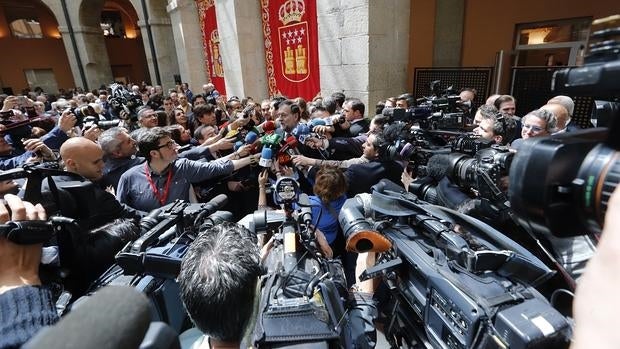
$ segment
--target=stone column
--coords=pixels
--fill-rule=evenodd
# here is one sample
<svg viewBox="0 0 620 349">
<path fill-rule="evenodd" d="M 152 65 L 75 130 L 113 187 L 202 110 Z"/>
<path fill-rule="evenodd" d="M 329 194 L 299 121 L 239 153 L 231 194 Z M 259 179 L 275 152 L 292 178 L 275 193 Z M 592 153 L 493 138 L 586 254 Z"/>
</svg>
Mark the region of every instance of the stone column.
<svg viewBox="0 0 620 349">
<path fill-rule="evenodd" d="M 174 75 L 179 74 L 178 63 L 171 22 L 169 18 L 155 17 L 149 19 L 148 24 L 141 20 L 137 21 L 141 31 L 141 35 L 143 39 L 149 72 L 153 85 L 157 84 L 155 61 L 157 61 L 157 67 L 159 75 L 164 91 L 175 87 Z M 150 26 L 152 34 L 152 45 L 149 39 L 147 25 Z M 155 55 L 155 59 L 151 50 L 151 46 L 154 46 Z"/>
<path fill-rule="evenodd" d="M 408 61 L 409 21 L 409 0 L 353 0 L 349 1 L 317 0 L 321 92 L 324 97 L 341 90 L 347 97 L 359 97 L 366 106 L 368 116 L 374 113 L 374 104 L 379 100 L 406 91 L 406 72 Z"/>
<path fill-rule="evenodd" d="M 435 28 L 433 58 L 433 66 L 438 67 L 459 67 L 461 62 L 461 54 L 463 30 L 465 11 L 465 2 L 461 0 L 436 0 Z"/>
<path fill-rule="evenodd" d="M 86 89 L 90 90 L 98 88 L 103 84 L 107 85 L 113 82 L 113 76 L 108 56 L 104 37 L 101 28 L 95 27 L 73 26 L 75 38 L 87 81 L 87 86 L 82 86 Z M 66 36 L 63 32 L 63 38 Z M 77 82 L 82 80 L 76 79 Z"/>
<path fill-rule="evenodd" d="M 194 0 L 178 0 L 175 2 L 170 2 L 167 7 L 172 25 L 172 29 L 177 56 L 179 69 L 182 81 L 188 83 L 192 91 L 202 92 L 202 85 L 207 82 L 203 41 L 199 19 L 199 14 Z"/>
<path fill-rule="evenodd" d="M 228 0 L 216 0 L 216 12 L 226 87 L 227 96 L 235 95 L 241 98 L 245 96 L 251 96 L 257 101 L 268 96 L 264 51 L 260 5 L 260 1 Z"/>
</svg>

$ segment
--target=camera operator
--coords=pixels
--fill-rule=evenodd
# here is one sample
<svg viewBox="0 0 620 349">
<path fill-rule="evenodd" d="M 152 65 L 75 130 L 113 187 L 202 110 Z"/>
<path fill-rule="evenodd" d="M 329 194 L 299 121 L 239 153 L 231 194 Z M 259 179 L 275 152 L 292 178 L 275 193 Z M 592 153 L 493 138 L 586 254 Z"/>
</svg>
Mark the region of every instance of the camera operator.
<svg viewBox="0 0 620 349">
<path fill-rule="evenodd" d="M 224 222 L 224 223 L 202 231 L 189 248 L 183 259 L 178 279 L 182 301 L 193 323 L 201 333 L 193 329 L 181 334 L 180 338 L 183 348 L 207 347 L 212 349 L 223 348 L 239 348 L 244 338 L 252 334 L 252 316 L 256 297 L 260 297 L 259 278 L 262 273 L 256 236 L 246 229 L 236 224 Z"/>
<path fill-rule="evenodd" d="M 4 237 L 0 237 L 0 334 L 0 348 L 16 348 L 25 342 L 43 327 L 51 325 L 58 321 L 58 317 L 51 291 L 42 285 L 39 276 L 39 266 L 41 262 L 42 250 L 42 244 L 26 245 L 15 244 Z M 40 204 L 34 205 L 28 202 L 22 201 L 18 196 L 8 194 L 4 196 L 5 204 L 0 204 L 0 223 L 4 224 L 9 221 L 40 220 L 47 220 L 46 212 Z"/>
<path fill-rule="evenodd" d="M 497 109 L 491 106 L 483 105 L 478 110 L 476 113 L 475 120 L 478 126 L 472 132 L 484 139 L 491 140 L 498 144 L 503 145 L 509 144 L 516 136 L 517 126 L 516 121 L 509 116 L 497 113 Z"/>
<path fill-rule="evenodd" d="M 102 177 L 104 164 L 103 159 L 103 152 L 100 146 L 88 139 L 81 137 L 75 137 L 68 140 L 61 146 L 60 152 L 66 171 L 78 174 L 95 183 L 93 187 L 93 202 L 97 203 L 98 208 L 98 212 L 93 212 L 91 217 L 86 221 L 80 222 L 82 229 L 90 229 L 107 223 L 118 218 L 128 218 L 139 219 L 143 213 L 121 204 L 115 199 L 114 195 L 106 191 L 96 184 Z M 55 177 L 54 180 L 59 181 L 66 180 L 62 177 Z"/>
</svg>

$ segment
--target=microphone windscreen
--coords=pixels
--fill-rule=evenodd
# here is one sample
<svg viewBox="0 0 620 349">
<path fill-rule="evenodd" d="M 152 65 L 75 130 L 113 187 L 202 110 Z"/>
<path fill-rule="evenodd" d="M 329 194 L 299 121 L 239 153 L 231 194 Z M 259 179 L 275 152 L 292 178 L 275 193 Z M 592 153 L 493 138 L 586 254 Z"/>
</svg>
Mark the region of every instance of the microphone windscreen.
<svg viewBox="0 0 620 349">
<path fill-rule="evenodd" d="M 255 132 L 251 131 L 249 132 L 248 132 L 245 138 L 245 144 L 252 144 L 257 140 L 258 136 Z"/>
<path fill-rule="evenodd" d="M 261 152 L 261 158 L 266 159 L 271 159 L 273 155 L 273 152 L 271 148 L 264 147 Z"/>
<path fill-rule="evenodd" d="M 431 177 L 438 181 L 445 176 L 448 169 L 450 165 L 450 156 L 446 154 L 436 154 L 431 157 L 428 161 L 427 166 L 427 174 Z"/>
<path fill-rule="evenodd" d="M 245 143 L 241 141 L 237 141 L 236 143 L 235 141 L 234 148 L 232 148 L 236 151 L 244 145 L 245 145 Z"/>
<path fill-rule="evenodd" d="M 91 297 L 78 305 L 55 325 L 43 330 L 25 344 L 22 348 L 71 349 L 76 348 L 138 348 L 148 330 L 151 320 L 149 301 L 145 296 L 133 288 L 125 286 L 108 286 L 97 292 Z"/>
<path fill-rule="evenodd" d="M 292 136 L 287 137 L 285 142 L 286 142 L 287 145 L 292 148 L 296 148 L 298 143 L 297 138 L 291 135 Z"/>
<path fill-rule="evenodd" d="M 326 123 L 324 119 L 320 118 L 317 118 L 310 120 L 310 127 L 312 128 L 315 126 L 322 126 L 326 125 Z"/>
<path fill-rule="evenodd" d="M 269 133 L 274 131 L 276 128 L 275 123 L 272 121 L 268 121 L 264 123 L 262 128 L 265 133 Z"/>
</svg>

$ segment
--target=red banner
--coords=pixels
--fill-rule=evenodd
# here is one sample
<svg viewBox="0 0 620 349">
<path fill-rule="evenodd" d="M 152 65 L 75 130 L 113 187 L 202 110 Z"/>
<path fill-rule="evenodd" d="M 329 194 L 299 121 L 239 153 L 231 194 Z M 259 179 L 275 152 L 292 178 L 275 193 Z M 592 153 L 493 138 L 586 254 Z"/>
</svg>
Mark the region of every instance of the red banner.
<svg viewBox="0 0 620 349">
<path fill-rule="evenodd" d="M 205 67 L 209 81 L 213 83 L 215 87 L 222 95 L 226 95 L 224 76 L 224 72 L 220 48 L 219 36 L 216 17 L 215 4 L 215 0 L 196 0 L 203 39 L 203 45 L 205 57 Z"/>
<path fill-rule="evenodd" d="M 265 45 L 265 59 L 267 68 L 269 92 L 270 96 L 283 95 L 290 98 L 301 97 L 307 100 L 312 100 L 320 91 L 317 18 L 316 11 L 316 0 L 261 0 L 264 41 Z"/>
</svg>

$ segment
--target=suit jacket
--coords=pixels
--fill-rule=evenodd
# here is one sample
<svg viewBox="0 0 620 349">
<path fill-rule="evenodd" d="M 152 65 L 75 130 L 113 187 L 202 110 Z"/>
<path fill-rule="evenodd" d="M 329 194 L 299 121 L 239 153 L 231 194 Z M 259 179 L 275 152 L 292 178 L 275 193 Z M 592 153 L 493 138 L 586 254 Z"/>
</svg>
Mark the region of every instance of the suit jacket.
<svg viewBox="0 0 620 349">
<path fill-rule="evenodd" d="M 384 178 L 388 179 L 396 183 L 400 183 L 401 176 L 404 168 L 396 161 L 372 161 L 367 163 L 354 165 L 350 166 L 344 173 L 347 180 L 348 186 L 347 197 L 352 197 L 360 193 L 367 193 L 370 191 L 371 187 Z"/>
</svg>

